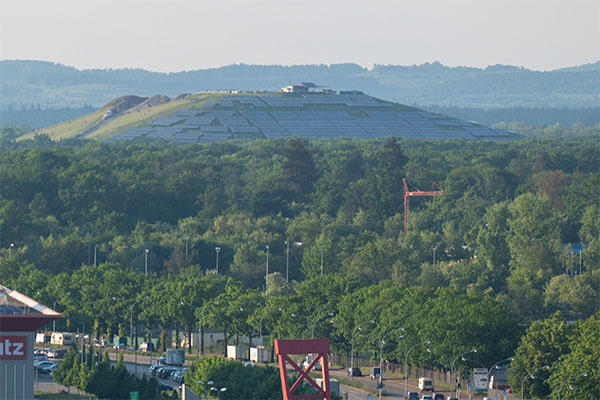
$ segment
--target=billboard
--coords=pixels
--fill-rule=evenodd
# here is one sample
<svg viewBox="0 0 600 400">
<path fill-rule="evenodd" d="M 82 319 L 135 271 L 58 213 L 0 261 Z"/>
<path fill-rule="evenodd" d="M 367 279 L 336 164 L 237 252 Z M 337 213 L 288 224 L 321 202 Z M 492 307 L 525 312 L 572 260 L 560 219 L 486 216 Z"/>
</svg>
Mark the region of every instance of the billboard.
<svg viewBox="0 0 600 400">
<path fill-rule="evenodd" d="M 27 359 L 27 336 L 0 336 L 0 359 Z"/>
<path fill-rule="evenodd" d="M 487 392 L 487 369 L 483 368 L 473 368 L 473 388 L 474 392 Z"/>
</svg>

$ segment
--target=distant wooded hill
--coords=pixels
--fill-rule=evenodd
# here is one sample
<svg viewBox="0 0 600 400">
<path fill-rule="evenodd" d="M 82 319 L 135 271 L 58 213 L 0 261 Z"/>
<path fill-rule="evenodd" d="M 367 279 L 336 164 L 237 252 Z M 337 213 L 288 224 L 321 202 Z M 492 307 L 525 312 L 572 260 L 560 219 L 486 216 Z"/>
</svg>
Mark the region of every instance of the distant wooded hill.
<svg viewBox="0 0 600 400">
<path fill-rule="evenodd" d="M 528 107 L 533 108 L 582 108 L 597 107 L 600 99 L 600 62 L 545 72 L 535 71 L 512 66 L 496 65 L 484 69 L 468 67 L 447 67 L 439 63 L 416 66 L 389 66 L 377 65 L 370 70 L 354 64 L 277 66 L 233 65 L 218 68 L 174 73 L 159 73 L 138 69 L 80 70 L 55 63 L 39 61 L 10 61 L 0 61 L 0 109 L 31 107 L 51 108 L 78 107 L 88 104 L 98 107 L 119 96 L 130 94 L 149 96 L 159 93 L 173 97 L 180 93 L 227 89 L 238 90 L 277 90 L 285 85 L 305 81 L 312 81 L 335 90 L 360 90 L 369 95 L 404 104 L 420 106 L 438 105 L 447 107 L 480 108 Z"/>
<path fill-rule="evenodd" d="M 336 90 L 360 90 L 371 96 L 408 105 L 431 109 L 467 109 L 469 118 L 490 125 L 500 121 L 519 121 L 531 124 L 560 122 L 566 126 L 576 122 L 594 125 L 600 118 L 600 62 L 544 72 L 503 65 L 490 66 L 484 69 L 468 67 L 448 67 L 438 63 L 415 66 L 389 66 L 377 65 L 370 70 L 354 64 L 278 66 L 233 65 L 210 69 L 172 73 L 159 73 L 138 69 L 106 69 L 84 70 L 44 61 L 10 61 L 0 61 L 0 121 L 39 127 L 61 121 L 73 111 L 65 112 L 66 108 L 76 109 L 88 105 L 99 107 L 120 96 L 131 94 L 148 97 L 159 93 L 174 97 L 181 93 L 191 93 L 209 90 L 277 90 L 285 85 L 309 80 Z M 39 109 L 62 109 L 54 119 L 50 114 L 42 118 L 35 112 Z"/>
</svg>

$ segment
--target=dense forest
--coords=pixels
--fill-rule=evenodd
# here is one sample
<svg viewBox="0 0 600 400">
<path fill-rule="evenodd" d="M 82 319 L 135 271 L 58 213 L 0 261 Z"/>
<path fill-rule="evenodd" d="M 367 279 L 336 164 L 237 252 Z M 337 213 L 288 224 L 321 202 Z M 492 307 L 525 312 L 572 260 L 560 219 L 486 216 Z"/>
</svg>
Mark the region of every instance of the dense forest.
<svg viewBox="0 0 600 400">
<path fill-rule="evenodd" d="M 380 339 L 387 331 L 404 327 L 409 345 L 427 339 L 436 344 L 433 353 L 415 352 L 410 363 L 448 367 L 440 355 L 453 356 L 474 347 L 479 349 L 477 361 L 486 365 L 515 354 L 516 374 L 531 368 L 531 352 L 543 351 L 527 342 L 529 336 L 550 331 L 533 320 L 564 327 L 561 348 L 549 350 L 544 363 L 566 363 L 578 349 L 573 337 L 585 337 L 585 343 L 598 339 L 589 326 L 597 325 L 600 282 L 600 172 L 600 143 L 594 138 L 571 140 L 548 139 L 496 142 L 381 140 L 274 140 L 179 146 L 156 142 L 135 142 L 126 146 L 68 141 L 53 143 L 41 138 L 17 144 L 6 138 L 0 162 L 0 283 L 57 307 L 69 325 L 81 320 L 93 327 L 95 335 L 124 336 L 129 315 L 137 305 L 136 317 L 148 327 L 161 327 L 161 345 L 169 328 L 188 333 L 196 329 L 199 312 L 205 325 L 236 335 L 256 336 L 260 327 L 275 337 L 310 337 L 310 333 L 330 337 L 335 350 L 345 352 L 358 326 L 365 331 L 356 348 L 378 352 Z M 409 225 L 404 227 L 403 178 L 411 190 L 430 190 L 433 180 L 444 192 L 438 197 L 411 198 Z M 550 393 L 557 384 L 551 379 L 542 387 L 531 386 L 529 393 Z M 391 359 L 403 359 L 401 344 L 383 349 Z M 566 320 L 586 321 L 568 327 Z M 281 318 L 265 318 L 279 313 Z"/>
</svg>

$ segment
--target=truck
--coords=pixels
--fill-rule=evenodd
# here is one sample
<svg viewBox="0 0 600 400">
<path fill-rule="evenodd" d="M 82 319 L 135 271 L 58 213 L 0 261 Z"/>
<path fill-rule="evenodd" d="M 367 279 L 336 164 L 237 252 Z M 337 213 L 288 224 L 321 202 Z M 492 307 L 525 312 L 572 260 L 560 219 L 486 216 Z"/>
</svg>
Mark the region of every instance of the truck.
<svg viewBox="0 0 600 400">
<path fill-rule="evenodd" d="M 73 334 L 69 332 L 52 332 L 51 337 L 51 344 L 67 346 L 72 344 L 73 342 Z"/>
<path fill-rule="evenodd" d="M 169 365 L 175 365 L 180 366 L 184 364 L 185 360 L 185 350 L 183 349 L 167 349 L 166 358 L 166 364 Z"/>
<path fill-rule="evenodd" d="M 267 362 L 268 360 L 268 353 L 267 349 L 263 346 L 259 346 L 255 348 L 253 346 L 250 350 L 250 361 L 255 362 Z"/>
<path fill-rule="evenodd" d="M 331 377 L 329 381 L 330 383 L 330 393 L 334 394 L 339 395 L 340 391 L 339 390 L 339 384 L 338 380 L 332 378 Z M 323 379 L 321 378 L 317 378 L 316 381 L 317 385 L 319 385 L 322 389 L 323 387 Z"/>
<path fill-rule="evenodd" d="M 433 392 L 435 390 L 434 387 L 433 379 L 426 377 L 420 377 L 418 381 L 418 387 L 421 392 L 425 391 L 429 391 Z"/>
<path fill-rule="evenodd" d="M 228 345 L 227 348 L 227 357 L 228 359 L 237 360 L 242 360 L 245 358 L 246 350 L 244 346 Z"/>
<path fill-rule="evenodd" d="M 371 367 L 369 376 L 371 380 L 378 379 L 381 373 L 381 369 L 378 367 Z"/>
</svg>

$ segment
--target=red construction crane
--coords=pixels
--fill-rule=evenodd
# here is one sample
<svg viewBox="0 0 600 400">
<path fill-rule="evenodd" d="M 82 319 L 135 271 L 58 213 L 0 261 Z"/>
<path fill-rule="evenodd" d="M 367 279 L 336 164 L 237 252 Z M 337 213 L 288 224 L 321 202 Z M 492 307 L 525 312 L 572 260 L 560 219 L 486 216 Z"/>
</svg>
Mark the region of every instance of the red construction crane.
<svg viewBox="0 0 600 400">
<path fill-rule="evenodd" d="M 417 189 L 416 191 L 409 191 L 407 186 L 406 179 L 403 178 L 404 192 L 404 234 L 408 234 L 409 210 L 409 197 L 414 196 L 432 196 L 434 197 L 443 194 L 443 191 L 436 182 L 432 182 L 432 191 L 421 191 Z M 434 190 L 436 188 L 439 190 Z"/>
</svg>

